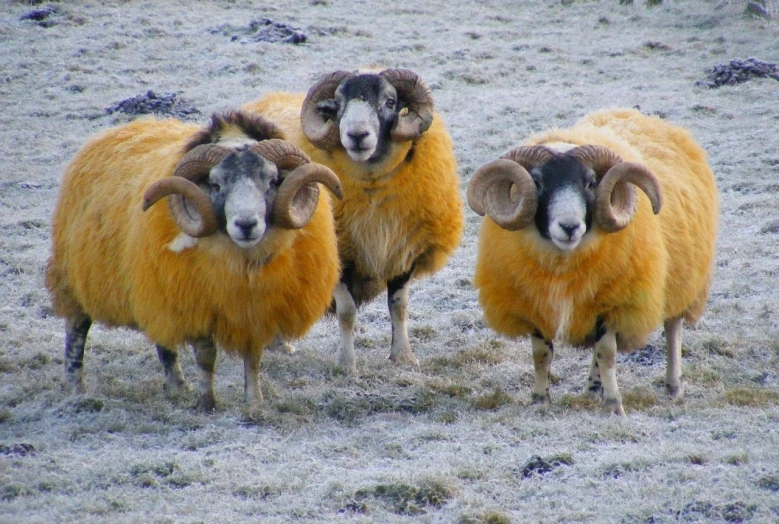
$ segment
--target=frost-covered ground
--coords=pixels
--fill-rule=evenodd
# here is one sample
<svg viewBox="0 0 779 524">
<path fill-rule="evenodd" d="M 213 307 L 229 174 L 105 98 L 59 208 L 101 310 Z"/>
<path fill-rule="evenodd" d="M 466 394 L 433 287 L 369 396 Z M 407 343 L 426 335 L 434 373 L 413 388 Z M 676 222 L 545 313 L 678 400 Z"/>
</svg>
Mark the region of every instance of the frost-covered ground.
<svg viewBox="0 0 779 524">
<path fill-rule="evenodd" d="M 151 2 L 86 0 L 35 5 L 13 0 L 0 5 L 0 430 L 0 522 L 275 521 L 441 521 L 448 522 L 567 521 L 778 521 L 779 509 L 779 82 L 767 77 L 716 89 L 695 86 L 713 66 L 748 57 L 779 63 L 779 5 L 769 1 L 775 21 L 743 18 L 744 1 L 666 1 L 660 7 L 620 6 L 618 1 L 299 1 Z M 166 400 L 155 350 L 140 333 L 93 328 L 86 351 L 87 396 L 69 396 L 62 391 L 63 327 L 52 315 L 42 273 L 49 251 L 49 222 L 64 165 L 89 135 L 130 118 L 104 109 L 147 91 L 176 94 L 201 111 L 189 118 L 204 123 L 211 112 L 233 108 L 273 90 L 305 90 L 319 73 L 374 64 L 411 68 L 427 80 L 454 139 L 463 189 L 475 169 L 544 127 L 569 125 L 592 109 L 633 105 L 688 127 L 709 152 L 721 193 L 721 232 L 711 299 L 705 318 L 683 339 L 687 399 L 674 405 L 663 398 L 664 358 L 650 349 L 618 361 L 618 375 L 628 417 L 607 417 L 577 394 L 587 375 L 588 354 L 562 347 L 554 363 L 553 408 L 544 410 L 528 407 L 532 374 L 529 342 L 501 339 L 484 326 L 471 281 L 479 218 L 467 208 L 464 241 L 445 270 L 411 288 L 410 331 L 421 369 L 396 368 L 388 362 L 390 326 L 383 298 L 360 311 L 357 337 L 359 376 L 345 377 L 333 368 L 337 324 L 324 319 L 299 343 L 297 355 L 266 354 L 263 361 L 264 410 L 249 412 L 242 407 L 242 369 L 239 361 L 220 356 L 217 376 L 218 414 L 195 414 L 194 397 Z M 298 28 L 308 39 L 301 45 L 255 41 L 257 30 L 272 40 L 282 30 L 263 18 Z M 46 5 L 55 10 L 40 21 L 19 18 Z M 195 377 L 193 357 L 183 355 L 185 374 Z M 663 348 L 659 330 L 650 345 Z"/>
</svg>

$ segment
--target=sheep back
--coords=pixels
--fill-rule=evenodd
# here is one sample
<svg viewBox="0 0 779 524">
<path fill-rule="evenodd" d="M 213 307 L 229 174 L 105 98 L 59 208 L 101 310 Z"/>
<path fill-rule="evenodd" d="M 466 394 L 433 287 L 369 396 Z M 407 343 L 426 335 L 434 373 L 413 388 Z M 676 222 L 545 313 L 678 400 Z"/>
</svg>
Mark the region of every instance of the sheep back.
<svg viewBox="0 0 779 524">
<path fill-rule="evenodd" d="M 289 338 L 299 338 L 326 310 L 340 271 L 328 196 L 321 197 L 313 219 L 302 230 L 271 230 L 261 246 L 272 258 L 265 264 L 249 261 L 241 250 L 221 234 L 199 239 L 194 247 L 174 251 L 170 244 L 181 234 L 167 207 L 159 205 L 142 212 L 143 192 L 154 182 L 171 174 L 184 153 L 184 146 L 199 127 L 177 121 L 144 119 L 107 131 L 88 141 L 72 160 L 64 176 L 52 226 L 52 253 L 47 269 L 46 280 L 56 314 L 67 317 L 83 312 L 93 319 L 110 326 L 127 326 L 143 330 L 153 342 L 173 349 L 194 338 L 211 337 L 226 351 L 241 354 L 261 350 L 278 332 Z"/>
<path fill-rule="evenodd" d="M 562 253 L 542 242 L 535 227 L 510 233 L 486 217 L 482 223 L 475 280 L 487 322 L 498 331 L 513 336 L 530 334 L 536 328 L 548 339 L 561 337 L 576 345 L 589 345 L 599 316 L 618 332 L 619 350 L 625 351 L 641 347 L 648 336 L 663 320 L 681 316 L 691 323 L 700 318 L 707 300 L 713 264 L 718 216 L 718 199 L 714 177 L 707 163 L 705 153 L 686 130 L 633 110 L 606 110 L 587 116 L 571 128 L 554 130 L 532 137 L 526 144 L 535 145 L 558 143 L 603 145 L 622 156 L 623 160 L 643 163 L 660 179 L 665 204 L 659 215 L 654 216 L 648 198 L 641 191 L 635 218 L 628 227 L 616 233 L 606 234 L 596 230 L 573 254 Z"/>
<path fill-rule="evenodd" d="M 435 114 L 431 127 L 415 141 L 406 143 L 378 166 L 371 166 L 376 171 L 368 180 L 349 175 L 358 167 L 341 148 L 329 152 L 318 149 L 306 139 L 300 123 L 300 111 L 305 94 L 271 93 L 259 100 L 243 106 L 244 110 L 258 112 L 273 120 L 282 128 L 289 140 L 306 152 L 314 161 L 330 167 L 339 177 L 343 185 L 344 199 L 333 203 L 340 256 L 344 264 L 352 263 L 359 273 L 383 282 L 380 286 L 372 288 L 363 296 L 355 292 L 357 303 L 369 300 L 383 290 L 387 280 L 409 271 L 414 263 L 414 276 L 419 277 L 436 272 L 444 266 L 448 258 L 459 244 L 463 228 L 463 217 L 456 160 L 454 156 L 452 141 L 439 114 Z"/>
</svg>

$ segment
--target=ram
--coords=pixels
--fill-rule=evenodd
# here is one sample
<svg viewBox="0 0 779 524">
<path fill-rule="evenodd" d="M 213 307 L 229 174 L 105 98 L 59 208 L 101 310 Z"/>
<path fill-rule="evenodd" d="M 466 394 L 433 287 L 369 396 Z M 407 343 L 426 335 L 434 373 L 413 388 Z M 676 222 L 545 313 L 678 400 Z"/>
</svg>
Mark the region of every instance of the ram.
<svg viewBox="0 0 779 524">
<path fill-rule="evenodd" d="M 550 403 L 549 379 L 555 339 L 581 346 L 593 346 L 593 357 L 585 394 L 602 396 L 604 411 L 625 414 L 616 379 L 615 352 L 642 348 L 651 332 L 664 322 L 667 350 L 666 389 L 673 398 L 682 396 L 681 341 L 683 320 L 694 323 L 702 314 L 707 300 L 713 264 L 718 217 L 718 199 L 715 181 L 704 152 L 686 130 L 633 110 L 616 109 L 593 113 L 570 128 L 542 133 L 502 157 L 479 168 L 467 187 L 469 204 L 476 213 L 489 216 L 482 221 L 474 282 L 489 326 L 508 336 L 530 335 L 535 371 L 532 403 Z"/>
<path fill-rule="evenodd" d="M 66 319 L 65 378 L 76 391 L 84 391 L 83 358 L 86 335 L 94 321 L 110 326 L 125 326 L 141 330 L 155 343 L 165 374 L 165 391 L 174 392 L 187 388 L 177 356 L 177 349 L 187 343 L 193 346 L 201 379 L 197 409 L 210 412 L 215 406 L 213 382 L 217 346 L 244 359 L 246 402 L 260 403 L 259 366 L 264 346 L 278 334 L 292 338 L 302 336 L 327 308 L 339 275 L 336 241 L 329 197 L 320 194 L 319 182 L 340 196 L 340 183 L 330 169 L 310 162 L 306 155 L 284 138 L 279 128 L 262 117 L 235 112 L 213 117 L 210 126 L 203 127 L 174 120 L 143 119 L 104 132 L 86 142 L 67 168 L 52 223 L 52 251 L 45 276 L 56 314 Z M 168 207 L 154 204 L 168 196 Z"/>
<path fill-rule="evenodd" d="M 353 333 L 358 306 L 372 299 L 386 289 L 392 328 L 390 359 L 419 365 L 409 343 L 406 325 L 409 281 L 440 270 L 459 243 L 463 226 L 462 206 L 456 162 L 450 137 L 440 116 L 434 112 L 430 90 L 418 75 L 409 70 L 387 69 L 365 72 L 337 71 L 324 76 L 313 85 L 306 94 L 272 93 L 242 108 L 267 115 L 280 124 L 290 139 L 318 162 L 332 168 L 342 183 L 345 198 L 333 205 L 342 269 L 341 280 L 334 293 L 335 308 L 340 327 L 339 366 L 350 371 L 356 370 Z"/>
</svg>

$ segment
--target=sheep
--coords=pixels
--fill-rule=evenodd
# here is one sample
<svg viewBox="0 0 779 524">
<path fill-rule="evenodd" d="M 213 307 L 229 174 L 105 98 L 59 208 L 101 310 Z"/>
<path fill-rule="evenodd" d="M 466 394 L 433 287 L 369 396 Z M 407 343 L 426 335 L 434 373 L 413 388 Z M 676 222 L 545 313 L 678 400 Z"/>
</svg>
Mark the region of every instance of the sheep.
<svg viewBox="0 0 779 524">
<path fill-rule="evenodd" d="M 177 357 L 177 347 L 192 344 L 200 374 L 197 410 L 210 411 L 215 408 L 213 381 L 217 346 L 243 358 L 245 375 L 244 400 L 253 405 L 263 401 L 258 374 L 263 348 L 278 333 L 290 338 L 301 337 L 327 310 L 340 270 L 330 200 L 319 194 L 318 181 L 339 197 L 343 194 L 337 177 L 326 167 L 311 163 L 306 155 L 284 139 L 280 129 L 262 116 L 234 112 L 213 116 L 210 126 L 203 127 L 174 120 L 143 119 L 99 133 L 83 146 L 66 169 L 52 222 L 52 250 L 45 274 L 55 314 L 66 319 L 65 382 L 75 392 L 84 392 L 83 359 L 85 341 L 92 322 L 136 328 L 155 343 L 165 376 L 164 391 L 174 393 L 188 389 Z M 169 206 L 154 206 L 167 195 Z"/>
<path fill-rule="evenodd" d="M 497 331 L 512 337 L 530 334 L 536 378 L 531 397 L 533 403 L 550 404 L 549 379 L 555 338 L 580 346 L 593 346 L 593 355 L 585 395 L 602 397 L 604 411 L 625 415 L 616 379 L 615 354 L 645 346 L 648 335 L 663 322 L 667 347 L 666 392 L 673 398 L 682 397 L 681 350 L 682 320 L 695 323 L 705 310 L 712 273 L 718 217 L 718 199 L 715 181 L 704 151 L 686 130 L 635 110 L 615 109 L 593 113 L 569 128 L 540 133 L 522 146 L 479 168 L 468 185 L 468 202 L 476 214 L 489 216 L 482 221 L 474 281 L 487 323 Z"/>
<path fill-rule="evenodd" d="M 459 177 L 451 139 L 440 116 L 434 112 L 431 91 L 416 73 L 399 68 L 363 72 L 337 71 L 324 75 L 305 94 L 271 93 L 256 101 L 245 105 L 242 109 L 268 115 L 281 125 L 289 139 L 318 162 L 332 168 L 343 184 L 344 198 L 333 205 L 342 271 L 340 282 L 334 293 L 335 312 L 340 326 L 338 366 L 349 372 L 357 372 L 353 336 L 357 307 L 371 300 L 386 289 L 392 328 L 390 360 L 418 366 L 419 361 L 410 348 L 406 324 L 410 280 L 439 271 L 459 244 L 463 226 L 462 200 L 459 191 Z"/>
</svg>

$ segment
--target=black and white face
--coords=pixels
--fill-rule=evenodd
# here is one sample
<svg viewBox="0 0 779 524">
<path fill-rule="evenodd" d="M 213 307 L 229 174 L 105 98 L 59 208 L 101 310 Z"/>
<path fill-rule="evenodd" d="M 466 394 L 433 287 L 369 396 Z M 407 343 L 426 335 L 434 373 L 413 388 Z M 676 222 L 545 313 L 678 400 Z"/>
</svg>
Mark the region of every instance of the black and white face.
<svg viewBox="0 0 779 524">
<path fill-rule="evenodd" d="M 270 224 L 272 207 L 280 182 L 280 177 L 276 165 L 268 161 L 260 155 L 252 151 L 239 151 L 229 155 L 211 169 L 205 189 L 209 194 L 218 218 L 219 229 L 228 235 L 239 246 L 246 249 L 253 247 L 261 241 Z"/>
<path fill-rule="evenodd" d="M 395 89 L 386 79 L 374 74 L 363 74 L 348 78 L 335 90 L 335 99 L 323 101 L 318 104 L 319 111 L 337 122 L 341 144 L 354 162 L 372 162 L 381 160 L 389 149 L 391 140 L 390 133 L 397 120 L 401 106 Z"/>
<path fill-rule="evenodd" d="M 541 236 L 551 241 L 555 246 L 564 251 L 572 251 L 579 245 L 585 235 L 592 227 L 593 209 L 597 182 L 594 171 L 584 165 L 581 161 L 568 157 L 554 157 L 542 165 L 532 169 L 530 173 L 536 184 L 538 192 L 538 206 L 535 218 L 535 224 Z"/>
</svg>

